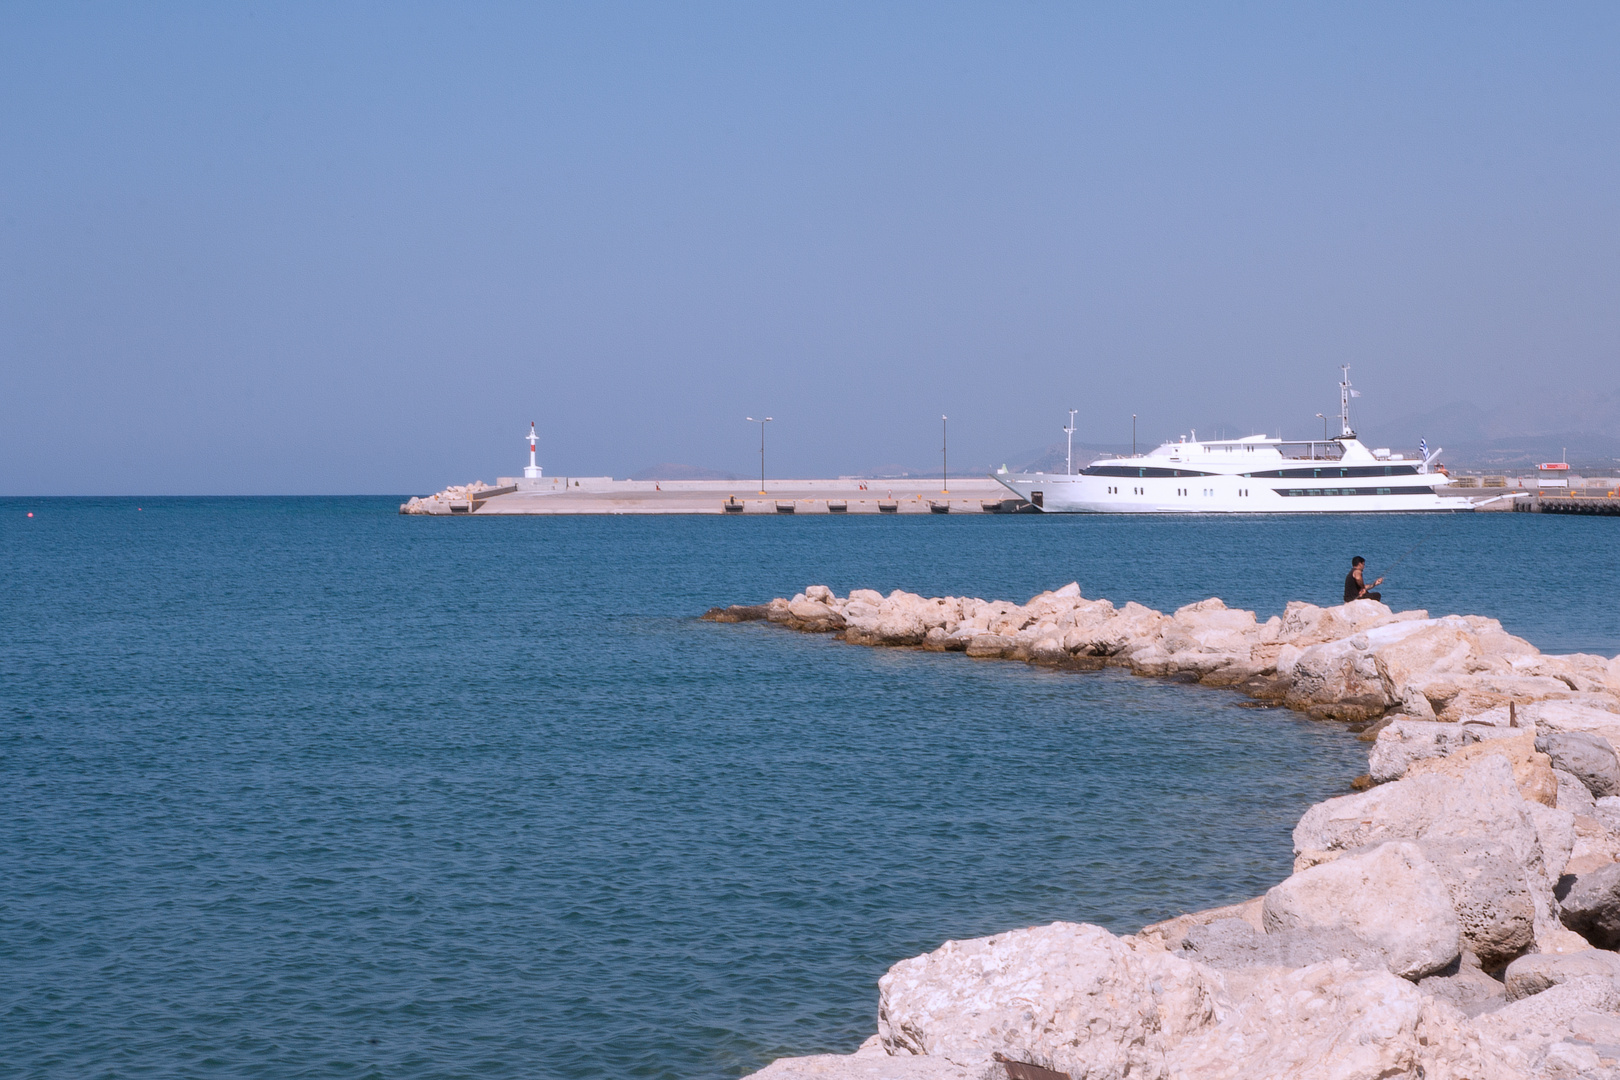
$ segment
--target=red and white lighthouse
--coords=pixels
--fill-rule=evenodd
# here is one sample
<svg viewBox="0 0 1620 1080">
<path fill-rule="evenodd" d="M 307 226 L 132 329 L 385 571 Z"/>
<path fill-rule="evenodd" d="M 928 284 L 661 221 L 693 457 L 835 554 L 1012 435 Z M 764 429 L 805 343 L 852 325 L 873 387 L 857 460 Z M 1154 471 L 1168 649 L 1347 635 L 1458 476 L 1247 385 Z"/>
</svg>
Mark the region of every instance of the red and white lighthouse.
<svg viewBox="0 0 1620 1080">
<path fill-rule="evenodd" d="M 535 424 L 531 421 L 531 429 L 527 436 L 529 447 L 529 462 L 524 471 L 524 478 L 529 479 L 538 479 L 542 477 L 542 469 L 536 464 L 536 447 L 537 437 Z"/>
</svg>

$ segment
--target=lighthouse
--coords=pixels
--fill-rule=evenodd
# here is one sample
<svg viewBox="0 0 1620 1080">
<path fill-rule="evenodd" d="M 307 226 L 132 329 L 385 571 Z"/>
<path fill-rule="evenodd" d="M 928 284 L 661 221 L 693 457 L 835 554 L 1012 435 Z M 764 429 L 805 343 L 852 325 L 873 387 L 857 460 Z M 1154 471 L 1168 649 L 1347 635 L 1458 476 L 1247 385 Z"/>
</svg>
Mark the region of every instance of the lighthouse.
<svg viewBox="0 0 1620 1080">
<path fill-rule="evenodd" d="M 527 436 L 529 447 L 529 462 L 524 471 L 524 479 L 538 479 L 542 477 L 542 469 L 536 464 L 536 444 L 537 438 L 535 424 L 531 421 L 531 429 Z"/>
</svg>

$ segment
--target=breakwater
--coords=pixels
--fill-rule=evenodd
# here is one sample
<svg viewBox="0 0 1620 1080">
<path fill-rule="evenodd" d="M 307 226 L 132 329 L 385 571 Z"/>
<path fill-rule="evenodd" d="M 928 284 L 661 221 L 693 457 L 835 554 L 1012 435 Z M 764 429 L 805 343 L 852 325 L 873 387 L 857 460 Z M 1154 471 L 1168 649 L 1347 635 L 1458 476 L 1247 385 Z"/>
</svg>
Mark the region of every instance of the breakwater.
<svg viewBox="0 0 1620 1080">
<path fill-rule="evenodd" d="M 1016 512 L 1020 503 L 1009 490 L 990 478 L 952 478 L 947 485 L 938 478 L 769 480 L 762 491 L 758 481 L 655 481 L 617 480 L 606 477 L 560 477 L 537 480 L 502 478 L 494 485 L 477 482 L 451 487 L 430 496 L 412 498 L 399 507 L 403 515 L 631 515 L 652 514 L 759 515 L 968 514 Z"/>
<path fill-rule="evenodd" d="M 1137 604 L 1086 599 L 1075 583 L 1024 603 L 856 590 L 841 598 L 822 586 L 761 605 L 711 609 L 711 622 L 765 621 L 858 644 L 960 652 L 969 657 L 1087 668 L 1106 666 L 1235 689 L 1321 719 L 1351 722 L 1373 741 L 1360 791 L 1312 806 L 1294 828 L 1295 873 L 1246 903 L 1181 916 L 1122 937 L 1086 924 L 1058 923 L 945 945 L 893 966 L 880 981 L 877 1030 L 856 1054 L 780 1059 L 758 1076 L 1027 1078 L 1378 1077 L 1616 1077 L 1620 1070 L 1620 827 L 1620 657 L 1546 655 L 1490 618 L 1394 611 L 1372 600 L 1325 608 L 1297 602 L 1266 622 L 1211 598 L 1166 614 Z"/>
</svg>

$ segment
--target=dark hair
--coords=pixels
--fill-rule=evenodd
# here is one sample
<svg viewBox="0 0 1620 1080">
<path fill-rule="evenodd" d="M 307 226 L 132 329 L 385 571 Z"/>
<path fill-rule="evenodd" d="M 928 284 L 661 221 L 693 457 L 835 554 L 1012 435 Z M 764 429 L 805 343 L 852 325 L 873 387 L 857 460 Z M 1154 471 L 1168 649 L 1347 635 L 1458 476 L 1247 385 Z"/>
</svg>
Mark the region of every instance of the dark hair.
<svg viewBox="0 0 1620 1080">
<path fill-rule="evenodd" d="M 1358 555 L 1351 558 L 1352 566 L 1364 565 L 1366 560 Z"/>
</svg>

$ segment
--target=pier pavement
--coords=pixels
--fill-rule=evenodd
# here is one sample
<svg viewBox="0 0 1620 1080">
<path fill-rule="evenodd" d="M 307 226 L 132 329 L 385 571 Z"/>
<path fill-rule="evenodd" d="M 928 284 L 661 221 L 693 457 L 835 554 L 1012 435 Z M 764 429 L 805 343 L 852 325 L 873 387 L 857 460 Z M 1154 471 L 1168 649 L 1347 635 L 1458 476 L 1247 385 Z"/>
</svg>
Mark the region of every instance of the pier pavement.
<svg viewBox="0 0 1620 1080">
<path fill-rule="evenodd" d="M 970 513 L 1001 512 L 1015 504 L 1009 491 L 989 478 L 950 479 L 948 491 L 938 478 L 885 480 L 833 479 L 768 480 L 762 495 L 757 481 L 634 481 L 596 477 L 517 481 L 503 480 L 490 494 L 478 493 L 451 503 L 452 512 L 487 515 L 564 514 L 786 514 Z"/>
</svg>

